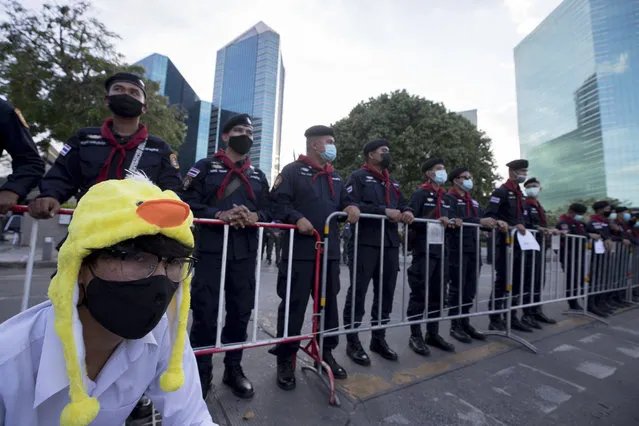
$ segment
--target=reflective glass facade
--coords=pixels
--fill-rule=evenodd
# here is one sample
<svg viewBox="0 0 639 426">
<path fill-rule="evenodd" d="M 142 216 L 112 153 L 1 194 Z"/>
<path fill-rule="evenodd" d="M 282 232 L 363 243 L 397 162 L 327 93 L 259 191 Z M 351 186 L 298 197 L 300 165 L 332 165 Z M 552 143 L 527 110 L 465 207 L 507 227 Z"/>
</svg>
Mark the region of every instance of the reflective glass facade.
<svg viewBox="0 0 639 426">
<path fill-rule="evenodd" d="M 560 207 L 577 198 L 602 197 L 613 197 L 639 205 L 639 147 L 636 142 L 639 138 L 639 0 L 565 0 L 529 35 L 514 50 L 515 61 L 519 135 L 522 157 L 530 159 L 530 174 L 539 177 L 544 189 L 540 198 L 546 208 Z"/>
<path fill-rule="evenodd" d="M 221 146 L 220 132 L 228 118 L 224 117 L 229 113 L 246 113 L 251 116 L 254 127 L 254 143 L 250 153 L 252 163 L 264 171 L 270 183 L 279 172 L 279 164 L 284 84 L 285 73 L 281 55 L 279 35 L 265 24 L 260 22 L 217 52 L 211 120 L 210 152 Z"/>
</svg>

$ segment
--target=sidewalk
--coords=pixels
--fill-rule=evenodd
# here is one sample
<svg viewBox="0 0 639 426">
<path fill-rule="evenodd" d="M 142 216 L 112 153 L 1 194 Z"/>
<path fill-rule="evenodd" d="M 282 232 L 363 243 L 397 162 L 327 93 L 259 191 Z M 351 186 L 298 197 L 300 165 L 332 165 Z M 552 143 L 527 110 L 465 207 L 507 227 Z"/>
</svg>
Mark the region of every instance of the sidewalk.
<svg viewBox="0 0 639 426">
<path fill-rule="evenodd" d="M 18 247 L 7 244 L 0 244 L 0 268 L 26 268 L 27 261 L 29 256 L 29 246 L 18 246 Z M 57 251 L 53 249 L 51 260 L 47 261 L 42 260 L 43 258 L 43 252 L 41 248 L 36 248 L 35 257 L 36 261 L 34 266 L 37 268 L 49 268 L 56 267 L 57 261 Z"/>
</svg>

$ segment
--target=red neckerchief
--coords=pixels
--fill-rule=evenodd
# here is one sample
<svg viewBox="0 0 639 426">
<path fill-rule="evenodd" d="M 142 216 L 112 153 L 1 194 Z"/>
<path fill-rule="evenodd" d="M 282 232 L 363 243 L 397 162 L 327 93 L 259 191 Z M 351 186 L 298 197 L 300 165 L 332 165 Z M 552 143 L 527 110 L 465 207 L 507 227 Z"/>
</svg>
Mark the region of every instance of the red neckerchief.
<svg viewBox="0 0 639 426">
<path fill-rule="evenodd" d="M 514 182 L 510 180 L 508 180 L 504 185 L 506 188 L 514 192 L 516 196 L 517 208 L 517 215 L 516 219 L 518 220 L 521 218 L 522 210 L 522 199 L 523 195 L 519 186 L 519 185 Z"/>
<path fill-rule="evenodd" d="M 595 214 L 590 216 L 590 220 L 593 222 L 606 223 L 608 223 L 608 219 L 605 218 L 599 215 Z"/>
<path fill-rule="evenodd" d="M 101 127 L 101 136 L 113 147 L 96 180 L 97 184 L 107 179 L 111 164 L 114 158 L 116 153 L 120 155 L 116 170 L 116 179 L 123 179 L 123 165 L 126 155 L 126 151 L 133 149 L 143 142 L 148 138 L 148 132 L 146 127 L 143 123 L 140 128 L 126 144 L 119 144 L 112 132 L 111 127 L 113 123 L 113 118 L 107 118 Z"/>
<path fill-rule="evenodd" d="M 394 190 L 398 200 L 399 200 L 400 196 L 400 192 L 391 181 L 388 170 L 385 168 L 381 174 L 378 170 L 366 163 L 361 169 L 369 171 L 376 179 L 385 183 L 385 198 L 386 206 L 390 206 L 390 192 L 391 186 Z"/>
<path fill-rule="evenodd" d="M 628 231 L 631 229 L 628 224 L 623 222 L 618 218 L 615 221 L 618 226 L 624 231 Z"/>
<path fill-rule="evenodd" d="M 334 199 L 334 191 L 332 178 L 332 174 L 334 170 L 330 163 L 326 163 L 323 168 L 313 162 L 311 159 L 304 155 L 300 155 L 297 160 L 305 164 L 318 172 L 311 178 L 311 185 L 319 176 L 326 175 L 328 182 L 329 187 L 331 194 L 331 198 Z"/>
<path fill-rule="evenodd" d="M 577 227 L 578 229 L 579 234 L 585 234 L 584 230 L 583 225 L 581 222 L 577 221 L 570 217 L 565 214 L 560 217 L 560 221 L 564 221 L 573 225 Z"/>
<path fill-rule="evenodd" d="M 217 192 L 218 199 L 222 199 L 225 190 L 233 174 L 237 174 L 243 182 L 250 196 L 255 200 L 256 198 L 253 190 L 248 179 L 244 173 L 251 165 L 250 158 L 247 157 L 244 163 L 241 167 L 237 167 L 235 163 L 227 156 L 224 150 L 220 149 L 213 157 L 221 160 L 225 166 L 229 169 Z"/>
<path fill-rule="evenodd" d="M 536 207 L 540 215 L 541 219 L 541 225 L 545 227 L 547 225 L 545 213 L 543 208 L 538 201 L 538 200 L 532 197 L 526 197 L 525 200 L 526 204 Z"/>
<path fill-rule="evenodd" d="M 437 194 L 437 203 L 436 201 L 437 206 L 435 212 L 435 217 L 433 218 L 437 219 L 440 218 L 441 214 L 441 203 L 442 195 L 446 193 L 446 191 L 440 186 L 437 190 L 432 186 L 431 182 L 426 181 L 428 182 L 426 182 L 420 186 L 420 189 L 428 190 L 429 191 Z"/>
<path fill-rule="evenodd" d="M 459 195 L 458 191 L 457 191 L 453 188 L 452 188 L 447 192 L 452 195 L 453 195 L 459 199 L 461 199 L 465 201 L 466 209 L 466 216 L 470 218 L 470 213 L 471 207 L 476 218 L 478 216 L 478 212 L 475 206 L 472 202 L 472 198 L 470 196 L 469 192 L 465 192 L 464 196 L 463 197 Z"/>
</svg>

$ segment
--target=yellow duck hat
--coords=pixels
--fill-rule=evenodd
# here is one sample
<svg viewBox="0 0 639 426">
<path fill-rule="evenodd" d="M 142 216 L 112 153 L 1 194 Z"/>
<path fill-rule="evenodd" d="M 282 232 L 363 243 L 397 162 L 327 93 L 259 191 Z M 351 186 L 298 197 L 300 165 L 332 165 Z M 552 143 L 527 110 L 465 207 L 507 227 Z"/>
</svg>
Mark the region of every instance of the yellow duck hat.
<svg viewBox="0 0 639 426">
<path fill-rule="evenodd" d="M 193 217 L 188 205 L 181 201 L 173 191 L 162 191 L 142 174 L 135 173 L 122 180 L 108 180 L 95 185 L 79 201 L 68 230 L 68 236 L 60 250 L 58 258 L 58 270 L 50 285 L 48 293 L 55 312 L 54 328 L 62 344 L 70 388 L 70 403 L 61 411 L 60 422 L 62 426 L 85 426 L 92 422 L 98 414 L 100 406 L 97 398 L 89 397 L 84 383 L 87 379 L 84 358 L 84 345 L 76 307 L 78 295 L 77 280 L 82 261 L 92 250 L 109 247 L 117 243 L 140 236 L 161 234 L 194 248 L 194 240 L 191 228 Z M 174 341 L 167 369 L 160 378 L 160 387 L 167 392 L 173 392 L 180 388 L 184 381 L 182 357 L 190 305 L 190 277 L 182 283 L 172 300 L 167 311 Z"/>
</svg>

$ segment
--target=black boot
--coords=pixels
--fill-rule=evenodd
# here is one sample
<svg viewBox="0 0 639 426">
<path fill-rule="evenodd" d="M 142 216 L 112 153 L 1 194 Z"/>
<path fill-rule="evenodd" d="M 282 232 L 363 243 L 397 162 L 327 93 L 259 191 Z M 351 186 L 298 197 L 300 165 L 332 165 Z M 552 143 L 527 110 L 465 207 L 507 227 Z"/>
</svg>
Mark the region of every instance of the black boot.
<svg viewBox="0 0 639 426">
<path fill-rule="evenodd" d="M 348 342 L 346 349 L 347 356 L 352 359 L 355 363 L 360 365 L 367 366 L 371 364 L 371 361 L 369 356 L 362 347 L 361 343 L 358 339 L 357 341 Z"/>
<path fill-rule="evenodd" d="M 420 355 L 426 356 L 430 355 L 430 351 L 426 345 L 422 336 L 421 333 L 419 335 L 415 334 L 411 335 L 409 342 L 409 347 L 415 352 Z"/>
<path fill-rule="evenodd" d="M 462 326 L 461 320 L 457 319 L 451 320 L 450 336 L 463 343 L 472 343 L 471 337 L 467 334 L 465 330 Z"/>
<path fill-rule="evenodd" d="M 212 386 L 211 381 L 212 383 L 212 372 L 200 372 L 200 379 L 203 399 L 206 399 L 210 391 Z"/>
<path fill-rule="evenodd" d="M 546 316 L 543 312 L 540 306 L 538 306 L 535 310 L 534 316 L 533 316 L 536 321 L 548 324 L 555 324 L 558 322 L 557 321 L 553 319 Z"/>
<path fill-rule="evenodd" d="M 384 337 L 373 337 L 370 343 L 369 349 L 373 352 L 378 354 L 385 359 L 394 361 L 398 359 L 397 353 L 390 348 L 387 343 Z"/>
<path fill-rule="evenodd" d="M 480 332 L 475 329 L 470 323 L 470 322 L 469 318 L 464 318 L 460 321 L 462 321 L 462 326 L 467 335 L 473 339 L 481 341 L 485 341 L 486 340 L 486 336 Z"/>
<path fill-rule="evenodd" d="M 252 398 L 255 392 L 252 384 L 245 375 L 240 364 L 232 364 L 226 366 L 223 378 L 223 383 L 230 387 L 234 395 L 241 398 L 246 399 Z"/>
<path fill-rule="evenodd" d="M 454 352 L 456 347 L 450 343 L 445 341 L 439 334 L 434 334 L 428 333 L 425 340 L 428 345 L 435 347 L 447 352 Z"/>
<path fill-rule="evenodd" d="M 609 316 L 609 314 L 608 313 L 601 310 L 595 305 L 594 304 L 590 304 L 588 307 L 587 311 L 597 316 L 605 318 Z"/>
<path fill-rule="evenodd" d="M 533 332 L 533 329 L 519 321 L 519 320 L 516 315 L 516 314 L 513 313 L 511 317 L 511 328 L 518 331 L 525 332 Z"/>
<path fill-rule="evenodd" d="M 521 319 L 521 323 L 528 327 L 532 329 L 542 329 L 541 325 L 536 321 L 532 314 L 524 314 Z"/>
<path fill-rule="evenodd" d="M 324 350 L 322 358 L 324 362 L 328 364 L 332 372 L 335 379 L 347 379 L 348 375 L 345 369 L 339 365 L 333 356 L 331 350 Z"/>
<path fill-rule="evenodd" d="M 569 309 L 574 310 L 578 310 L 583 311 L 583 307 L 581 306 L 577 300 L 570 300 L 569 302 L 568 300 L 569 308 Z"/>
<path fill-rule="evenodd" d="M 506 331 L 506 327 L 507 328 L 506 324 L 503 320 L 501 314 L 494 314 L 489 316 L 490 320 L 489 326 L 489 330 L 498 331 Z"/>
<path fill-rule="evenodd" d="M 293 390 L 296 386 L 296 382 L 293 364 L 293 356 L 278 356 L 277 361 L 277 384 L 281 389 L 286 390 Z"/>
</svg>

